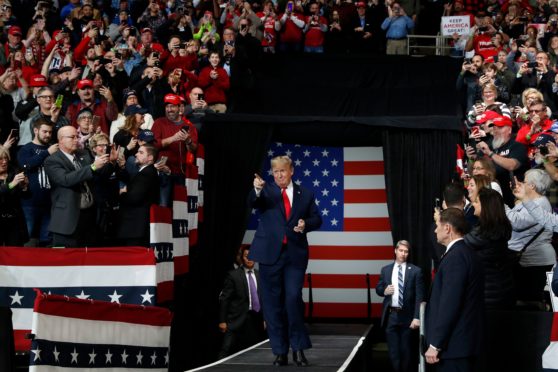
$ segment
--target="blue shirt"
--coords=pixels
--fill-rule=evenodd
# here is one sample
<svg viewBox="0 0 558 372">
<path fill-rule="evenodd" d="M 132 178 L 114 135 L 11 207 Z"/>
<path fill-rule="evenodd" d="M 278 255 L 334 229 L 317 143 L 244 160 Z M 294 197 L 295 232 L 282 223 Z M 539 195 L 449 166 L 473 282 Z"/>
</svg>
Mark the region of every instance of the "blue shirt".
<svg viewBox="0 0 558 372">
<path fill-rule="evenodd" d="M 381 26 L 384 31 L 387 30 L 386 35 L 387 39 L 402 39 L 406 37 L 408 33 L 414 26 L 414 22 L 410 17 L 405 15 L 406 16 L 393 17 L 389 17 L 384 20 Z"/>
</svg>

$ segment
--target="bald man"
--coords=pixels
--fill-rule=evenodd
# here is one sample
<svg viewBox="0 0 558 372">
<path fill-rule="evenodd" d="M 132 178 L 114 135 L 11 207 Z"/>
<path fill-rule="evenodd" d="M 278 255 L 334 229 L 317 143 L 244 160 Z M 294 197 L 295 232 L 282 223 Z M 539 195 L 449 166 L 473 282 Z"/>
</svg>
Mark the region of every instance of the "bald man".
<svg viewBox="0 0 558 372">
<path fill-rule="evenodd" d="M 48 157 L 44 164 L 45 170 L 50 180 L 52 205 L 51 210 L 51 220 L 49 228 L 53 235 L 53 247 L 73 247 L 90 246 L 94 242 L 95 232 L 95 212 L 93 196 L 89 183 L 93 178 L 96 172 L 112 172 L 112 166 L 108 154 L 93 159 L 88 151 L 78 150 L 78 139 L 77 130 L 72 126 L 64 126 L 57 132 L 59 150 Z M 110 158 L 114 161 L 118 154 L 111 154 Z"/>
</svg>

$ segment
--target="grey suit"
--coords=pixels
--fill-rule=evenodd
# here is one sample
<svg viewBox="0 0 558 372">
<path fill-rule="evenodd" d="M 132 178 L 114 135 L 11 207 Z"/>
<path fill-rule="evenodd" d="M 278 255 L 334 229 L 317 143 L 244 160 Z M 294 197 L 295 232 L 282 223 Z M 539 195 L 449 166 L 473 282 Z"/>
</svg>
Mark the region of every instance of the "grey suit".
<svg viewBox="0 0 558 372">
<path fill-rule="evenodd" d="M 57 234 L 70 235 L 75 234 L 80 217 L 81 184 L 93 179 L 93 171 L 90 166 L 93 160 L 90 154 L 86 151 L 78 151 L 75 153 L 81 165 L 81 169 L 76 169 L 74 165 L 66 156 L 63 152 L 59 150 L 47 158 L 44 164 L 45 170 L 48 176 L 52 188 L 51 193 L 52 206 L 51 209 L 51 219 L 49 227 L 50 231 Z"/>
</svg>

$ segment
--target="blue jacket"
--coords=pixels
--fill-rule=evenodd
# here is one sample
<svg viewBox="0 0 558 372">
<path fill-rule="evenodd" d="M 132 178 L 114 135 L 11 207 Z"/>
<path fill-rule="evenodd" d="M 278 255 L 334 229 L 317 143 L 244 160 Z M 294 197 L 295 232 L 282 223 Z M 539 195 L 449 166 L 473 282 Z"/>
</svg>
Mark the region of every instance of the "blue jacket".
<svg viewBox="0 0 558 372">
<path fill-rule="evenodd" d="M 406 271 L 404 279 L 403 302 L 402 311 L 398 312 L 399 322 L 410 325 L 413 319 L 419 319 L 420 305 L 424 298 L 424 284 L 421 269 L 418 267 L 406 262 Z M 385 288 L 391 284 L 392 273 L 394 266 L 394 262 L 382 268 L 379 281 L 376 287 L 376 292 L 379 296 L 384 297 L 381 323 L 384 327 L 388 314 L 388 310 L 391 305 L 392 295 L 384 295 Z"/>
<path fill-rule="evenodd" d="M 293 183 L 293 197 L 290 217 L 287 221 L 280 188 L 274 183 L 265 185 L 258 198 L 254 189 L 250 192 L 248 200 L 250 207 L 258 209 L 260 216 L 260 221 L 250 249 L 249 258 L 259 263 L 271 265 L 277 261 L 281 252 L 283 239 L 287 235 L 287 252 L 293 265 L 302 268 L 306 268 L 308 261 L 308 248 L 307 233 L 317 229 L 321 226 L 322 220 L 315 202 L 314 196 L 311 191 Z M 303 219 L 305 223 L 305 229 L 303 233 L 298 233 L 293 230 L 299 219 Z"/>
</svg>

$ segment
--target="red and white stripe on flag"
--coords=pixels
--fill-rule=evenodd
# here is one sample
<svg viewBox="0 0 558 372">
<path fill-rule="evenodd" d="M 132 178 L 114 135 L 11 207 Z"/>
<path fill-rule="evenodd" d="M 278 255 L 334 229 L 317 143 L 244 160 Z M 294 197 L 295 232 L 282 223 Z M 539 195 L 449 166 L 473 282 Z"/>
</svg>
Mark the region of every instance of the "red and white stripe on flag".
<svg viewBox="0 0 558 372">
<path fill-rule="evenodd" d="M 31 330 L 35 293 L 34 289 L 40 289 L 44 292 L 75 298 L 110 301 L 122 304 L 153 305 L 155 301 L 156 283 L 156 270 L 153 250 L 139 247 L 127 247 L 60 249 L 12 247 L 3 247 L 0 252 L 0 306 L 11 307 L 16 351 L 29 351 L 30 340 L 25 337 Z"/>
<path fill-rule="evenodd" d="M 315 231 L 308 234 L 310 249 L 307 273 L 311 273 L 312 281 L 313 316 L 327 318 L 366 318 L 368 309 L 367 273 L 370 277 L 372 316 L 380 316 L 382 299 L 376 294 L 374 289 L 378 282 L 381 268 L 393 261 L 393 240 L 391 234 L 385 187 L 384 166 L 382 148 L 376 147 L 343 148 L 343 195 L 343 231 Z M 251 244 L 255 230 L 247 230 L 242 244 Z M 303 290 L 303 297 L 307 307 L 309 298 L 308 281 Z M 303 171 L 295 167 L 295 177 Z M 320 203 L 320 211 L 324 209 Z"/>
<path fill-rule="evenodd" d="M 48 295 L 38 291 L 34 305 L 32 331 L 34 335 L 30 352 L 30 372 L 47 372 L 69 368 L 76 370 L 129 371 L 148 369 L 152 371 L 168 371 L 170 330 L 172 315 L 168 309 L 124 304 L 118 304 L 102 301 L 83 300 L 56 295 Z"/>
</svg>

